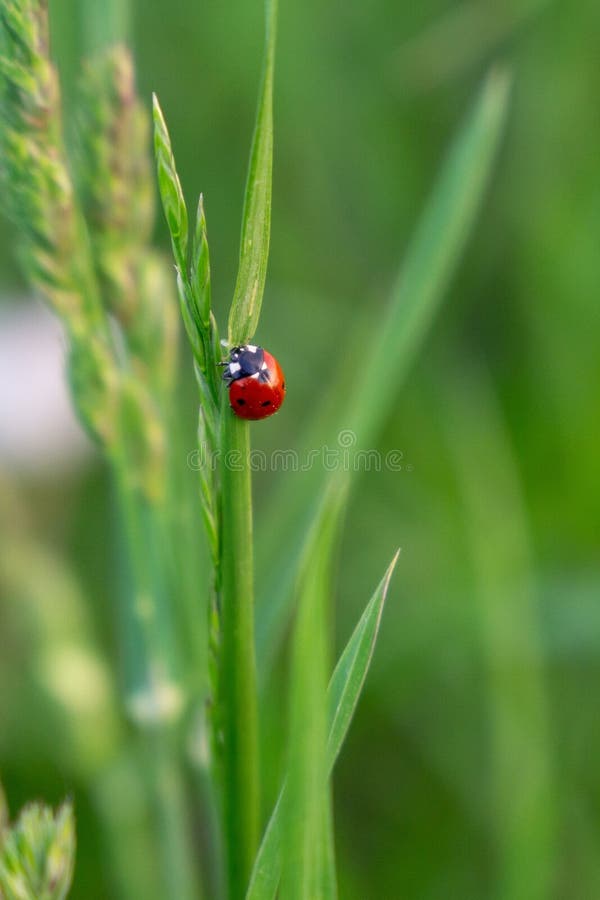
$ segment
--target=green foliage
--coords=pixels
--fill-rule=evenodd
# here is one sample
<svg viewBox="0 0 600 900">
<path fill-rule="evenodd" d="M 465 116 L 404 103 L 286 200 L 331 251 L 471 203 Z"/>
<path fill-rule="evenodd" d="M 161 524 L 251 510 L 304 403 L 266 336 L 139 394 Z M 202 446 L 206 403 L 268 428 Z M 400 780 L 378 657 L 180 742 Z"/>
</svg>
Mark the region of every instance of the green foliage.
<svg viewBox="0 0 600 900">
<path fill-rule="evenodd" d="M 145 365 L 144 377 L 152 378 L 160 391 L 167 391 L 172 381 L 175 358 L 176 318 L 172 281 L 165 262 L 149 247 L 154 223 L 154 189 L 150 154 L 148 150 L 149 123 L 147 111 L 136 95 L 133 61 L 127 48 L 116 44 L 85 61 L 78 98 L 78 123 L 77 183 L 89 232 L 96 272 L 104 306 L 119 322 L 132 354 L 139 365 Z"/>
<path fill-rule="evenodd" d="M 203 197 L 200 193 L 196 217 L 196 222 L 192 247 L 192 255 L 190 280 L 192 287 L 192 298 L 194 305 L 194 313 L 198 318 L 203 330 L 210 330 L 211 313 L 210 267 L 206 220 L 204 210 Z"/>
<path fill-rule="evenodd" d="M 222 352 L 212 303 L 211 268 L 203 194 L 193 222 L 189 216 L 167 126 L 156 96 L 153 102 L 154 140 L 158 185 L 177 270 L 173 281 L 167 263 L 152 250 L 153 200 L 147 151 L 148 116 L 136 95 L 132 60 L 124 46 L 113 45 L 85 62 L 76 115 L 75 177 L 66 153 L 57 73 L 49 54 L 46 6 L 33 0 L 1 0 L 3 54 L 0 59 L 4 121 L 0 129 L 6 200 L 23 242 L 26 273 L 59 315 L 69 333 L 71 390 L 83 418 L 106 452 L 117 488 L 132 576 L 119 610 L 125 673 L 125 706 L 137 732 L 133 741 L 125 729 L 114 729 L 120 764 L 111 757 L 96 789 L 127 900 L 133 900 L 137 878 L 127 876 L 127 855 L 115 833 L 139 819 L 111 806 L 109 784 L 131 784 L 141 772 L 156 813 L 148 838 L 161 850 L 155 895 L 191 900 L 201 893 L 190 812 L 213 823 L 207 842 L 224 848 L 223 862 L 215 851 L 213 881 L 231 898 L 304 900 L 337 896 L 330 776 L 356 709 L 372 656 L 396 555 L 364 611 L 327 685 L 335 552 L 352 473 L 344 470 L 329 481 L 317 465 L 304 483 L 291 479 L 275 497 L 259 542 L 274 577 L 262 586 L 258 643 L 260 662 L 267 673 L 296 598 L 289 678 L 286 778 L 259 848 L 261 780 L 254 618 L 254 546 L 249 424 L 234 417 L 217 374 Z M 496 70 L 489 78 L 450 151 L 407 252 L 386 312 L 360 334 L 364 355 L 354 383 L 345 356 L 327 397 L 329 412 L 303 428 L 307 447 L 320 444 L 319 419 L 330 429 L 352 428 L 358 450 L 369 446 L 388 419 L 401 384 L 428 331 L 472 229 L 502 131 L 508 91 L 507 75 Z M 257 331 L 265 285 L 270 240 L 276 0 L 269 0 L 262 80 L 246 185 L 238 272 L 228 322 L 228 345 L 249 341 Z M 198 475 L 199 500 L 207 538 L 208 560 L 195 540 L 196 526 L 182 515 L 187 498 L 173 450 L 174 372 L 176 363 L 175 284 L 182 318 L 192 351 L 199 398 L 198 442 L 202 454 L 219 457 L 217 469 L 202 465 Z M 516 860 L 527 842 L 509 821 L 506 831 L 508 850 Z M 67 890 L 73 860 L 65 865 L 54 879 L 58 891 Z M 61 819 L 36 812 L 48 835 Z M 21 897 L 54 898 L 42 884 Z M 35 854 L 35 873 L 48 872 L 45 858 Z"/>
<path fill-rule="evenodd" d="M 229 346 L 247 342 L 254 336 L 259 320 L 266 277 L 270 236 L 272 179 L 273 135 L 273 84 L 277 15 L 277 0 L 267 0 L 267 23 L 264 68 L 247 179 L 241 235 L 239 269 L 229 316 Z"/>
<path fill-rule="evenodd" d="M 327 781 L 327 693 L 329 614 L 333 560 L 341 513 L 345 504 L 345 493 L 334 480 L 308 538 L 299 569 L 297 609 L 291 656 L 288 751 L 288 772 L 283 806 L 282 877 L 282 895 L 293 900 L 309 900 L 313 898 L 332 898 L 336 896 L 335 870 L 332 866 L 331 799 Z"/>
<path fill-rule="evenodd" d="M 471 233 L 485 192 L 501 138 L 507 109 L 509 78 L 504 70 L 493 70 L 486 80 L 474 104 L 453 142 L 404 258 L 386 314 L 376 334 L 350 409 L 346 410 L 342 422 L 356 432 L 359 446 L 364 446 L 375 437 L 394 400 L 394 393 L 377 390 L 379 379 L 377 361 L 388 360 L 387 379 L 398 389 L 425 338 Z"/>
<path fill-rule="evenodd" d="M 326 769 L 330 775 L 341 748 L 359 700 L 373 654 L 390 581 L 398 559 L 398 552 L 368 603 L 334 670 L 327 691 L 327 702 L 329 714 L 326 753 Z M 255 862 L 246 900 L 272 900 L 276 895 L 281 873 L 282 834 L 284 810 L 289 802 L 286 797 L 286 785 L 284 784 L 268 824 Z M 323 516 L 321 526 L 324 533 L 327 525 L 331 532 L 332 524 Z"/>
<path fill-rule="evenodd" d="M 135 283 L 134 273 L 126 273 L 125 259 L 143 252 L 152 231 L 154 215 L 152 172 L 147 147 L 149 122 L 146 110 L 136 95 L 132 58 L 126 47 L 117 45 L 86 61 L 80 87 L 78 134 L 80 138 L 78 176 L 83 204 L 93 243 L 98 245 L 95 254 L 102 274 L 108 281 L 106 295 L 111 304 L 135 290 L 135 284 L 125 287 L 122 283 L 127 274 Z M 136 310 L 125 308 L 121 314 L 125 320 L 134 318 Z M 114 309 L 119 317 L 119 305 Z"/>
<path fill-rule="evenodd" d="M 136 437 L 144 451 L 149 472 L 156 463 L 152 432 L 161 427 L 154 388 L 166 393 L 171 387 L 175 355 L 175 332 L 172 306 L 164 299 L 170 292 L 155 256 L 148 247 L 153 216 L 148 156 L 145 147 L 146 117 L 135 95 L 132 66 L 127 51 L 120 47 L 88 63 L 83 81 L 79 123 L 80 163 L 79 194 L 71 174 L 63 136 L 63 114 L 57 71 L 50 58 L 47 7 L 38 0 L 1 0 L 0 13 L 3 59 L 0 93 L 3 115 L 0 131 L 0 173 L 7 210 L 18 228 L 25 272 L 60 317 L 69 338 L 69 374 L 75 403 L 86 428 L 114 455 L 127 438 L 127 423 L 121 414 L 122 395 L 131 393 L 128 374 L 114 345 L 107 312 L 117 315 L 130 348 L 132 365 L 154 384 L 136 388 L 141 406 L 137 421 L 146 423 Z"/>
<path fill-rule="evenodd" d="M 17 821 L 4 835 L 0 849 L 0 890 L 5 900 L 65 900 L 71 885 L 75 853 L 75 833 L 73 811 L 70 803 L 66 803 L 54 813 L 48 808 L 35 803 L 24 808 Z"/>
<path fill-rule="evenodd" d="M 557 849 L 555 772 L 549 752 L 550 717 L 544 687 L 538 624 L 540 607 L 531 570 L 532 565 L 523 500 L 514 459 L 485 365 L 472 363 L 459 367 L 449 359 L 446 364 L 448 395 L 440 415 L 463 506 L 463 522 L 477 588 L 477 610 L 487 686 L 486 714 L 490 737 L 490 802 L 494 809 L 495 835 L 500 861 L 500 897 L 509 898 L 524 896 L 536 900 L 550 896 Z M 504 661 L 508 652 L 517 653 L 519 661 L 518 683 Z M 453 426 L 458 419 L 461 423 L 460 431 Z"/>
<path fill-rule="evenodd" d="M 229 893 L 234 897 L 244 896 L 258 842 L 259 810 L 258 732 L 254 640 L 254 591 L 252 505 L 249 459 L 249 424 L 236 418 L 229 408 L 225 391 L 219 392 L 216 376 L 219 353 L 217 325 L 210 308 L 210 266 L 203 198 L 199 200 L 189 262 L 188 257 L 188 214 L 166 124 L 158 100 L 154 95 L 154 141 L 159 189 L 177 268 L 177 280 L 182 316 L 194 357 L 200 400 L 198 437 L 201 454 L 219 452 L 221 461 L 218 474 L 203 465 L 199 478 L 204 521 L 212 559 L 215 597 L 213 691 L 217 701 L 212 730 L 219 736 L 218 754 L 222 789 Z M 275 0 L 268 6 L 265 64 L 244 205 L 239 271 L 229 317 L 229 344 L 242 343 L 253 335 L 258 322 L 266 275 L 270 228 L 272 148 L 273 141 L 272 104 L 276 8 Z"/>
<path fill-rule="evenodd" d="M 221 508 L 223 536 L 219 566 L 221 615 L 220 628 L 219 680 L 217 690 L 220 706 L 216 718 L 216 725 L 223 735 L 222 757 L 227 844 L 229 859 L 229 889 L 233 898 L 244 895 L 259 837 L 258 725 L 257 718 L 256 669 L 254 646 L 254 616 L 253 531 L 251 485 L 248 463 L 250 445 L 248 423 L 236 418 L 227 408 L 222 416 L 221 448 L 238 462 L 231 468 L 223 467 L 221 474 Z"/>
<path fill-rule="evenodd" d="M 198 427 L 198 442 L 202 453 L 209 457 L 217 450 L 219 422 L 218 410 L 219 396 L 217 376 L 217 363 L 220 357 L 218 328 L 210 307 L 211 293 L 209 252 L 203 199 L 202 194 L 199 199 L 193 236 L 191 260 L 188 264 L 188 214 L 165 120 L 157 96 L 153 94 L 154 143 L 159 190 L 170 235 L 177 272 L 177 287 L 182 318 L 194 358 L 200 403 Z M 218 568 L 219 545 L 218 486 L 215 474 L 207 465 L 199 469 L 199 479 L 203 518 L 214 568 Z"/>
<path fill-rule="evenodd" d="M 185 275 L 187 271 L 188 231 L 188 218 L 187 209 L 180 182 L 176 169 L 169 133 L 157 97 L 153 94 L 154 145 L 158 177 L 158 184 L 164 212 L 171 237 L 173 251 L 180 273 Z"/>
<path fill-rule="evenodd" d="M 170 231 L 172 247 L 177 269 L 177 283 L 183 320 L 197 367 L 197 374 L 202 406 L 207 425 L 213 434 L 216 426 L 216 406 L 218 398 L 216 375 L 218 336 L 215 321 L 210 309 L 210 265 L 203 197 L 199 198 L 195 226 L 193 235 L 191 264 L 188 266 L 188 214 L 165 120 L 156 95 L 153 95 L 154 142 L 159 189 L 166 220 Z"/>
<path fill-rule="evenodd" d="M 328 690 L 329 712 L 329 727 L 327 749 L 327 764 L 331 771 L 339 754 L 358 703 L 373 654 L 386 598 L 390 583 L 400 552 L 398 551 L 368 603 L 364 612 L 338 662 L 331 679 Z"/>
<path fill-rule="evenodd" d="M 62 136 L 59 86 L 57 73 L 48 56 L 48 24 L 46 6 L 36 0 L 2 0 L 0 7 L 3 52 L 1 106 L 3 112 L 0 136 L 3 193 L 9 213 L 19 227 L 25 264 L 34 283 L 44 292 L 75 338 L 80 339 L 90 332 L 90 324 L 97 325 L 100 315 L 99 300 L 92 277 L 91 262 L 68 170 Z"/>
<path fill-rule="evenodd" d="M 120 622 L 124 634 L 127 707 L 138 728 L 168 733 L 182 713 L 187 699 L 183 676 L 188 674 L 173 620 L 187 607 L 182 592 L 177 593 L 177 613 L 171 604 L 167 583 L 178 538 L 178 512 L 182 504 L 169 465 L 173 448 L 171 410 L 177 339 L 175 296 L 165 262 L 149 247 L 154 210 L 147 143 L 148 119 L 135 94 L 132 63 L 126 49 L 117 46 L 86 63 L 76 119 L 78 178 L 74 179 L 65 147 L 62 104 L 57 71 L 50 57 L 47 4 L 39 0 L 2 0 L 0 7 L 0 36 L 5 63 L 0 73 L 0 91 L 3 113 L 0 134 L 3 197 L 22 243 L 25 274 L 60 317 L 68 338 L 68 372 L 73 399 L 83 422 L 102 447 L 112 467 L 122 511 L 135 590 L 124 590 Z M 193 895 L 194 874 L 184 828 L 163 845 L 163 892 L 183 897 Z M 176 749 L 163 737 L 164 743 L 148 765 L 169 782 L 169 791 L 160 791 L 160 778 L 149 781 L 164 818 L 180 816 L 178 762 Z M 192 643 L 199 648 L 208 630 L 197 629 Z"/>
<path fill-rule="evenodd" d="M 200 194 L 193 237 L 191 260 L 188 265 L 188 214 L 165 120 L 157 96 L 153 96 L 154 143 L 159 190 L 170 235 L 177 273 L 177 287 L 182 318 L 193 355 L 200 402 L 198 425 L 198 446 L 208 459 L 217 451 L 219 430 L 217 364 L 220 357 L 220 350 L 217 324 L 211 309 L 210 261 L 203 198 Z M 199 482 L 202 514 L 214 569 L 219 572 L 219 489 L 216 474 L 209 465 L 199 468 Z"/>
</svg>

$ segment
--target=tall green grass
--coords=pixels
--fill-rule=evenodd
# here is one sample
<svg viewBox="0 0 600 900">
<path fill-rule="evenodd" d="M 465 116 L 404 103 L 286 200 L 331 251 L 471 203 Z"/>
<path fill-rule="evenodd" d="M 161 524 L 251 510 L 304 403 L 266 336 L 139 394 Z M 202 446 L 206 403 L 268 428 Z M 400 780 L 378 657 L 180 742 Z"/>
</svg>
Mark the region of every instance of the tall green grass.
<svg viewBox="0 0 600 900">
<path fill-rule="evenodd" d="M 146 798 L 153 815 L 145 846 L 157 848 L 159 875 L 146 896 L 188 898 L 221 893 L 230 898 L 332 898 L 337 891 L 331 775 L 360 697 L 374 649 L 396 556 L 373 594 L 335 667 L 330 640 L 336 554 L 353 473 L 312 470 L 309 489 L 300 494 L 294 484 L 274 495 L 272 512 L 279 526 L 261 540 L 261 551 L 275 561 L 255 603 L 253 509 L 250 458 L 251 426 L 233 415 L 216 367 L 229 348 L 258 334 L 267 269 L 271 221 L 276 0 L 268 3 L 265 54 L 244 202 L 238 272 L 223 345 L 212 305 L 208 227 L 203 198 L 188 209 L 165 117 L 154 97 L 154 146 L 159 190 L 172 245 L 177 278 L 150 246 L 153 210 L 147 150 L 148 116 L 136 95 L 131 59 L 124 46 L 110 46 L 86 61 L 77 121 L 78 147 L 74 162 L 67 150 L 58 80 L 48 47 L 47 9 L 40 0 L 0 0 L 2 31 L 2 166 L 5 190 L 24 250 L 25 272 L 60 317 L 69 339 L 71 388 L 76 409 L 111 466 L 128 553 L 129 582 L 118 601 L 124 667 L 118 717 L 130 719 L 101 766 L 90 766 L 120 895 L 133 900 L 143 879 L 119 840 L 131 820 L 124 804 L 108 800 L 113 785 L 133 784 L 132 795 Z M 502 132 L 509 86 L 505 73 L 492 71 L 452 144 L 403 262 L 386 310 L 362 340 L 370 349 L 348 407 L 334 385 L 331 432 L 350 427 L 360 449 L 375 441 L 401 383 L 426 336 L 474 224 Z M 196 524 L 183 516 L 189 498 L 177 474 L 178 426 L 172 417 L 177 349 L 174 321 L 176 293 L 192 356 L 198 401 L 198 441 L 220 460 L 217 469 L 202 468 L 197 477 L 196 516 L 204 524 L 206 570 L 200 585 L 180 571 L 197 568 Z M 259 701 L 257 657 L 265 678 L 291 619 L 293 623 L 288 679 L 286 772 L 274 810 L 260 809 L 264 774 L 259 757 Z M 197 859 L 194 819 L 208 823 L 210 858 Z M 388 383 L 382 388 L 379 360 L 386 360 Z M 316 430 L 307 427 L 307 447 Z"/>
</svg>

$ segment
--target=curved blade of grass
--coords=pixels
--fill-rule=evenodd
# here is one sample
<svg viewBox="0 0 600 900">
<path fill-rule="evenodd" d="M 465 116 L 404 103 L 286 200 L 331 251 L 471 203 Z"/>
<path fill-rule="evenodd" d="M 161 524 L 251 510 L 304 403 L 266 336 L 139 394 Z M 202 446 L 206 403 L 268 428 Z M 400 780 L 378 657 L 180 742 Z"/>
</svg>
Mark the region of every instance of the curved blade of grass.
<svg viewBox="0 0 600 900">
<path fill-rule="evenodd" d="M 341 749 L 354 714 L 367 674 L 373 654 L 389 585 L 400 554 L 398 550 L 366 607 L 364 612 L 337 664 L 329 684 L 328 692 L 329 704 L 329 733 L 327 749 L 328 766 L 332 769 Z"/>
<path fill-rule="evenodd" d="M 239 268 L 229 318 L 229 346 L 244 343 L 253 337 L 258 324 L 266 276 L 270 236 L 273 140 L 273 86 L 277 9 L 277 0 L 267 0 L 267 13 L 265 59 L 246 187 L 241 236 Z"/>
<path fill-rule="evenodd" d="M 375 646 L 388 589 L 399 555 L 399 550 L 394 557 L 383 578 L 366 606 L 365 610 L 343 652 L 333 674 L 328 687 L 329 729 L 326 758 L 328 769 L 331 773 L 350 725 L 364 684 Z M 256 859 L 246 900 L 274 900 L 281 872 L 281 838 L 284 786 L 280 794 L 268 824 Z"/>
<path fill-rule="evenodd" d="M 424 339 L 463 251 L 475 220 L 489 176 L 505 118 L 509 81 L 506 71 L 495 69 L 488 77 L 471 113 L 451 148 L 434 191 L 407 251 L 382 328 L 373 344 L 371 364 L 362 367 L 357 394 L 352 395 L 352 404 L 344 421 L 356 431 L 358 443 L 362 446 L 372 440 L 388 413 L 394 398 L 393 393 L 381 391 L 381 372 L 378 362 L 385 359 L 387 383 L 397 386 L 406 376 L 407 371 Z"/>
<path fill-rule="evenodd" d="M 335 878 L 331 879 L 332 842 L 330 796 L 327 787 L 327 721 L 328 609 L 331 593 L 331 567 L 345 496 L 338 479 L 333 479 L 309 538 L 300 567 L 297 616 L 292 643 L 292 664 L 290 690 L 290 713 L 287 788 L 283 806 L 282 855 L 282 895 L 289 900 L 306 900 L 335 897 Z"/>
<path fill-rule="evenodd" d="M 501 135 L 507 107 L 509 80 L 505 71 L 494 70 L 486 80 L 474 105 L 450 149 L 401 268 L 387 313 L 376 335 L 365 334 L 362 346 L 370 349 L 360 368 L 360 377 L 353 389 L 349 389 L 347 367 L 344 377 L 336 380 L 340 387 L 339 401 L 329 407 L 341 412 L 325 442 L 321 433 L 309 430 L 304 450 L 324 445 L 335 446 L 339 429 L 352 429 L 356 436 L 356 449 L 368 447 L 389 414 L 411 363 L 424 341 L 473 226 L 491 170 Z M 277 509 L 278 528 L 262 535 L 259 544 L 262 558 L 269 560 L 269 565 L 261 567 L 266 574 L 264 595 L 257 597 L 257 654 L 262 663 L 261 678 L 266 675 L 289 616 L 291 589 L 290 566 L 275 568 L 272 560 L 287 559 L 280 546 L 303 546 L 299 526 L 303 531 L 311 511 L 322 491 L 324 471 L 315 465 L 308 476 L 313 483 L 286 478 L 273 497 L 273 507 Z M 387 390 L 381 390 L 381 360 L 385 360 Z M 263 520 L 269 522 L 272 518 L 268 511 Z"/>
<path fill-rule="evenodd" d="M 517 463 L 488 370 L 463 358 L 458 362 L 444 365 L 449 376 L 439 397 L 439 416 L 443 424 L 465 516 L 465 525 L 475 584 L 475 599 L 479 618 L 480 637 L 485 661 L 485 706 L 489 722 L 490 758 L 490 803 L 499 869 L 497 898 L 539 900 L 551 896 L 556 876 L 558 830 L 557 782 L 554 774 L 548 689 L 545 678 L 541 626 L 532 563 L 529 528 Z"/>
<path fill-rule="evenodd" d="M 255 861 L 250 882 L 246 896 L 246 900 L 271 900 L 275 898 L 281 875 L 281 851 L 283 812 L 286 782 L 284 782 L 266 829 Z"/>
<path fill-rule="evenodd" d="M 517 4 L 504 4 L 496 9 L 494 15 L 489 14 L 489 8 L 478 0 L 462 0 L 434 19 L 413 37 L 400 46 L 392 64 L 395 81 L 405 93 L 407 87 L 417 91 L 428 91 L 443 86 L 485 60 L 498 47 L 517 37 L 518 33 L 543 13 L 550 0 L 524 0 Z"/>
</svg>

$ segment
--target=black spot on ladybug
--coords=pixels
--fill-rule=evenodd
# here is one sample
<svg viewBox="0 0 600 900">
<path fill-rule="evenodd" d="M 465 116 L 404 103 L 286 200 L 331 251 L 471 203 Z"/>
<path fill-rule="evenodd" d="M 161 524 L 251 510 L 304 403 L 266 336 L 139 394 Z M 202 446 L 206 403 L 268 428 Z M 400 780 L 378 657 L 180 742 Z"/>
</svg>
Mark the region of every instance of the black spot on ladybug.
<svg viewBox="0 0 600 900">
<path fill-rule="evenodd" d="M 282 390 L 285 390 L 285 382 L 282 382 Z"/>
<path fill-rule="evenodd" d="M 245 401 L 246 402 L 243 398 L 238 398 L 236 402 L 237 402 L 238 405 L 245 405 Z"/>
<path fill-rule="evenodd" d="M 266 407 L 271 405 L 271 401 L 267 400 L 265 402 L 264 400 L 261 404 L 262 407 Z"/>
</svg>

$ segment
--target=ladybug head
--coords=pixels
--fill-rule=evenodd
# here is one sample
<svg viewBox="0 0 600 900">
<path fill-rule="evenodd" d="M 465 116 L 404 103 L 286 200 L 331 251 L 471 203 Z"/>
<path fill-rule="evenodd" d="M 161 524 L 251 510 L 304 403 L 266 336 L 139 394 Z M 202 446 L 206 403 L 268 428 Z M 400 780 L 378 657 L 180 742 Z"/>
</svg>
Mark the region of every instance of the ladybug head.
<svg viewBox="0 0 600 900">
<path fill-rule="evenodd" d="M 230 352 L 229 360 L 220 363 L 225 369 L 223 375 L 223 379 L 229 384 L 236 380 L 248 377 L 253 377 L 260 378 L 261 374 L 267 371 L 267 365 L 264 358 L 264 349 L 255 345 L 248 344 L 240 346 L 233 347 Z"/>
</svg>

